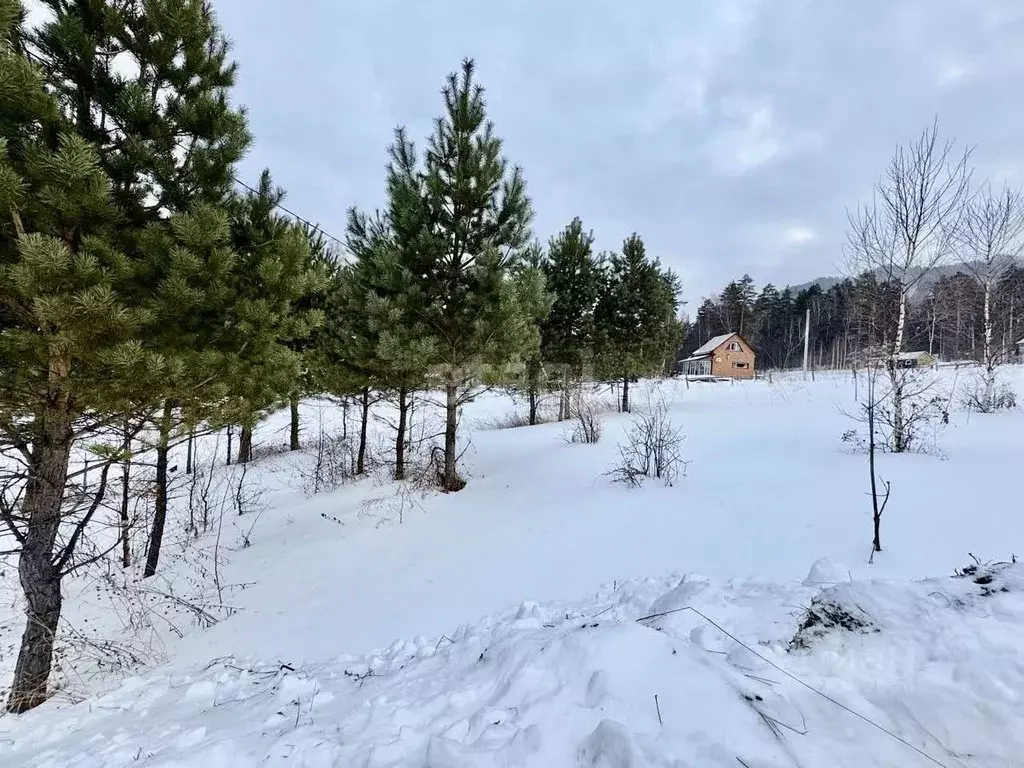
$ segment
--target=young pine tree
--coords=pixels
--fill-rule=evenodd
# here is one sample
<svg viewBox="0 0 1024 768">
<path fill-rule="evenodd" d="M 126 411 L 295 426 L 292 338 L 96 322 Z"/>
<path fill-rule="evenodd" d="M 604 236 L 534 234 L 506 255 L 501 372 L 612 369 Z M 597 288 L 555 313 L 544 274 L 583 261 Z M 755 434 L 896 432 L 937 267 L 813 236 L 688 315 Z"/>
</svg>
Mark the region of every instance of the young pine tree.
<svg viewBox="0 0 1024 768">
<path fill-rule="evenodd" d="M 224 344 L 232 359 L 229 388 L 228 422 L 240 424 L 239 461 L 245 463 L 252 459 L 252 431 L 265 413 L 295 392 L 302 372 L 301 341 L 309 337 L 322 322 L 323 312 L 307 300 L 324 289 L 324 272 L 312 260 L 308 236 L 301 226 L 280 216 L 276 210 L 284 196 L 283 191 L 273 186 L 269 171 L 264 170 L 256 189 L 236 199 L 231 208 L 231 246 L 237 256 L 237 267 L 233 274 L 233 301 L 228 307 Z"/>
<path fill-rule="evenodd" d="M 648 259 L 643 242 L 639 235 L 634 234 L 625 240 L 621 253 L 612 254 L 607 262 L 601 294 L 596 312 L 598 345 L 601 369 L 609 376 L 622 381 L 621 411 L 630 412 L 629 386 L 633 377 L 654 372 L 662 365 L 668 350 L 675 342 L 677 333 L 676 318 L 678 286 L 676 277 L 671 271 L 662 270 L 658 261 Z"/>
<path fill-rule="evenodd" d="M 369 358 L 364 363 L 379 389 L 394 399 L 399 414 L 395 425 L 394 478 L 401 481 L 406 475 L 409 412 L 414 393 L 423 387 L 436 352 L 435 341 L 423 319 L 424 297 L 413 270 L 419 258 L 423 242 L 431 243 L 426 223 L 424 199 L 418 192 L 414 169 L 407 165 L 409 158 L 398 155 L 404 135 L 399 130 L 396 143 L 390 150 L 392 158 L 388 171 L 388 206 L 385 213 L 372 220 L 355 211 L 351 212 L 348 233 L 349 248 L 356 257 L 352 275 L 365 325 L 362 333 L 369 342 Z"/>
<path fill-rule="evenodd" d="M 410 257 L 411 271 L 420 281 L 420 310 L 432 338 L 436 366 L 445 390 L 445 435 L 441 487 L 448 492 L 460 490 L 466 484 L 458 473 L 457 433 L 460 407 L 469 399 L 471 391 L 487 368 L 503 368 L 522 359 L 537 342 L 537 335 L 521 303 L 521 294 L 509 277 L 528 241 L 531 208 L 520 168 L 510 168 L 502 153 L 502 145 L 486 115 L 483 87 L 474 82 L 474 62 L 466 60 L 460 72 L 449 75 L 443 91 L 445 112 L 437 121 L 426 152 L 422 171 L 414 174 L 415 188 L 425 201 L 427 226 L 419 248 Z M 397 150 L 414 164 L 415 153 L 410 145 Z"/>
<path fill-rule="evenodd" d="M 584 231 L 581 219 L 575 218 L 563 231 L 550 240 L 543 268 L 547 289 L 553 296 L 552 308 L 541 325 L 541 355 L 544 360 L 562 371 L 563 389 L 560 411 L 561 418 L 567 417 L 568 393 L 566 389 L 570 378 L 577 380 L 582 378 L 585 366 L 592 361 L 595 337 L 594 314 L 600 291 L 600 269 L 593 253 L 593 233 Z"/>
</svg>

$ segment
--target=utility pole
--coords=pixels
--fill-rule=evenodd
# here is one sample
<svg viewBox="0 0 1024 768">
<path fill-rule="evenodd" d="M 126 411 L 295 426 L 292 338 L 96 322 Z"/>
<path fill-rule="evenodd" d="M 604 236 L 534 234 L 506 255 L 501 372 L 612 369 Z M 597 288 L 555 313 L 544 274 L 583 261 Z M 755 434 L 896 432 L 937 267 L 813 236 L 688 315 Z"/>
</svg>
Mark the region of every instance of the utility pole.
<svg viewBox="0 0 1024 768">
<path fill-rule="evenodd" d="M 805 325 L 803 359 L 803 367 L 804 379 L 806 379 L 809 368 L 809 334 L 810 312 L 809 306 L 806 310 Z"/>
</svg>

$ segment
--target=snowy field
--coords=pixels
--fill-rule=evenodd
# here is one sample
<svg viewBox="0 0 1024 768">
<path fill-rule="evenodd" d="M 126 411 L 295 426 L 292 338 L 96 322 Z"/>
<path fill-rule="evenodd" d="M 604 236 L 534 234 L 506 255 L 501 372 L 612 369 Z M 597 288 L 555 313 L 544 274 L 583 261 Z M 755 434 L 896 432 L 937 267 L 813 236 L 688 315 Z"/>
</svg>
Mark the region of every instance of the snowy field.
<svg viewBox="0 0 1024 768">
<path fill-rule="evenodd" d="M 487 427 L 522 405 L 496 392 L 479 397 L 464 413 L 466 490 L 451 497 L 404 492 L 380 478 L 308 497 L 309 455 L 272 454 L 286 438 L 287 413 L 272 416 L 256 435 L 267 454 L 247 470 L 260 495 L 247 516 L 230 515 L 196 542 L 173 536 L 160 573 L 141 597 L 115 566 L 83 574 L 65 586 L 67 626 L 80 641 L 62 647 L 55 700 L 25 716 L 0 718 L 0 766 L 300 766 L 452 768 L 502 766 L 982 766 L 1024 766 L 1024 567 L 995 566 L 954 578 L 955 569 L 1024 553 L 1020 474 L 1024 412 L 979 415 L 954 408 L 949 425 L 929 437 L 938 452 L 879 457 L 878 473 L 893 487 L 882 528 L 883 550 L 869 566 L 871 532 L 867 461 L 841 440 L 856 404 L 849 373 L 737 383 L 647 383 L 634 394 L 637 408 L 663 397 L 685 435 L 686 476 L 670 488 L 652 482 L 635 491 L 608 481 L 629 417 L 609 412 L 598 445 L 569 445 L 560 424 L 502 430 Z M 0 672 L 7 681 L 22 626 L 14 561 L 2 565 Z M 339 410 L 304 406 L 307 444 L 321 419 L 337 428 Z M 947 368 L 940 373 L 946 389 L 967 374 Z M 1003 374 L 1024 393 L 1024 367 Z M 218 469 L 217 487 L 240 470 Z"/>
</svg>

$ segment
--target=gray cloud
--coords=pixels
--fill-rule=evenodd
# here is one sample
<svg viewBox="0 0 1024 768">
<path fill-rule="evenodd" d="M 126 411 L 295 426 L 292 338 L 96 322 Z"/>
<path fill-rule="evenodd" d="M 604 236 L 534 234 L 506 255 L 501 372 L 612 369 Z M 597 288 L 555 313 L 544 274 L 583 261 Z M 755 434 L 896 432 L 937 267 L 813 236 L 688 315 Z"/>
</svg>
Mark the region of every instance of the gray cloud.
<svg viewBox="0 0 1024 768">
<path fill-rule="evenodd" d="M 241 65 L 237 97 L 248 106 L 256 143 L 242 171 L 252 177 L 266 165 L 289 193 L 289 205 L 341 237 L 348 206 L 374 207 L 382 204 L 385 151 L 395 125 L 404 124 L 416 138 L 424 137 L 440 107 L 438 93 L 444 77 L 464 56 L 476 57 L 494 121 L 511 160 L 524 167 L 537 212 L 535 231 L 543 240 L 578 214 L 596 232 L 599 248 L 614 249 L 634 229 L 644 235 L 650 251 L 680 272 L 689 304 L 747 271 L 759 282 L 796 282 L 835 271 L 844 237 L 845 209 L 866 194 L 897 143 L 911 138 L 937 114 L 945 133 L 975 146 L 979 174 L 1024 178 L 1018 86 L 1024 73 L 1024 5 L 1017 0 L 698 0 L 654 0 L 633 4 L 603 0 L 570 0 L 488 4 L 466 0 L 302 0 L 217 0 L 216 8 Z"/>
</svg>

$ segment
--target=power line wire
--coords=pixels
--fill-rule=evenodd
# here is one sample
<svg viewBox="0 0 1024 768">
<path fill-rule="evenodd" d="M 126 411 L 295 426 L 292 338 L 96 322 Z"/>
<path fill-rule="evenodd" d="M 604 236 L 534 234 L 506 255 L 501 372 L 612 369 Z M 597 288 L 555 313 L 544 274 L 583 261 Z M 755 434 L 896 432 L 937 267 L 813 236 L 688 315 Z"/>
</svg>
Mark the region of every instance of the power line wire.
<svg viewBox="0 0 1024 768">
<path fill-rule="evenodd" d="M 286 207 L 277 201 L 272 207 L 280 210 L 291 217 L 315 231 L 319 232 L 336 243 L 343 248 L 346 247 L 344 242 L 327 231 L 319 225 L 312 224 L 308 219 L 304 218 Z M 258 190 L 254 188 L 234 175 L 232 175 L 234 182 L 245 189 L 254 194 L 259 194 Z"/>
<path fill-rule="evenodd" d="M 904 738 L 864 715 L 847 706 L 789 672 L 754 649 L 729 632 L 720 625 L 697 609 L 690 606 L 685 606 L 677 609 L 656 613 L 636 619 L 637 623 L 689 610 L 755 656 L 782 674 L 841 709 L 870 725 L 912 750 L 927 760 L 941 768 L 947 768 L 946 765 L 913 744 Z"/>
<path fill-rule="evenodd" d="M 278 209 L 309 228 L 315 232 L 318 232 L 334 242 L 343 249 L 347 249 L 344 241 L 330 233 L 318 224 L 314 225 L 309 219 L 301 216 L 277 201 L 272 205 L 272 209 Z M 45 67 L 45 62 L 42 57 L 25 47 L 22 51 L 26 58 L 41 67 Z M 242 180 L 232 172 L 232 180 L 241 187 L 254 194 L 259 194 L 258 190 Z M 180 141 L 176 141 L 174 145 L 181 149 L 185 149 Z"/>
</svg>

